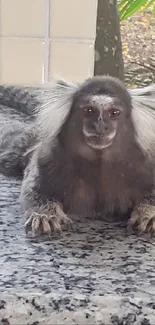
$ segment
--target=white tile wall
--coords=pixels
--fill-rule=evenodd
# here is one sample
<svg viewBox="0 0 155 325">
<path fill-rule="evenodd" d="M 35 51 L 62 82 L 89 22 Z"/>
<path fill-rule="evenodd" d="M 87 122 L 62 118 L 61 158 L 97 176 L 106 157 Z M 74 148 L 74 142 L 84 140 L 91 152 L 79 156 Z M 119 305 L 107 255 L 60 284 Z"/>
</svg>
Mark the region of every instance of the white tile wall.
<svg viewBox="0 0 155 325">
<path fill-rule="evenodd" d="M 33 39 L 28 39 L 19 38 L 21 39 L 11 38 L 2 38 L 0 41 L 0 82 L 7 83 L 7 82 L 12 83 L 40 83 L 42 79 L 42 74 L 44 55 L 44 45 L 42 41 Z"/>
<path fill-rule="evenodd" d="M 23 83 L 41 83 L 49 80 L 53 74 L 77 81 L 82 80 L 93 74 L 94 56 L 94 45 L 96 29 L 97 0 L 0 0 L 0 82 Z"/>
<path fill-rule="evenodd" d="M 62 42 L 55 41 L 57 42 L 51 42 L 50 51 L 50 59 L 49 80 L 52 75 L 56 75 L 65 77 L 69 80 L 74 81 L 81 81 L 93 74 L 94 51 L 93 41 L 89 43 L 81 42 L 76 42 L 60 41 Z"/>
<path fill-rule="evenodd" d="M 96 30 L 95 28 L 96 24 L 96 1 L 92 0 L 51 0 L 50 11 L 50 22 L 51 20 L 50 29 L 50 36 L 53 37 L 66 38 L 89 39 L 91 40 L 95 38 Z"/>
</svg>

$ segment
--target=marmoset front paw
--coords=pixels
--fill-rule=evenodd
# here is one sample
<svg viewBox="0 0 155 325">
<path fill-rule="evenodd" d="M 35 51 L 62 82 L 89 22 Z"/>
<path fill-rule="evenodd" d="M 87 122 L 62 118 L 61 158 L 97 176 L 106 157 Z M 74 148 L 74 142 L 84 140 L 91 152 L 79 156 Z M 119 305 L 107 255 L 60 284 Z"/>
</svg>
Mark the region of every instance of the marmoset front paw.
<svg viewBox="0 0 155 325">
<path fill-rule="evenodd" d="M 69 218 L 61 211 L 61 214 L 58 215 L 42 214 L 35 212 L 34 212 L 30 215 L 25 223 L 25 230 L 27 234 L 30 230 L 31 231 L 36 235 L 41 235 L 46 234 L 51 235 L 56 233 L 60 235 L 63 230 L 70 230 L 72 227 L 72 220 Z"/>
<path fill-rule="evenodd" d="M 152 236 L 155 235 L 155 207 L 154 205 L 144 204 L 139 204 L 133 211 L 131 217 L 128 223 L 128 225 L 129 229 L 136 230 L 140 234 L 148 233 L 149 234 Z"/>
</svg>

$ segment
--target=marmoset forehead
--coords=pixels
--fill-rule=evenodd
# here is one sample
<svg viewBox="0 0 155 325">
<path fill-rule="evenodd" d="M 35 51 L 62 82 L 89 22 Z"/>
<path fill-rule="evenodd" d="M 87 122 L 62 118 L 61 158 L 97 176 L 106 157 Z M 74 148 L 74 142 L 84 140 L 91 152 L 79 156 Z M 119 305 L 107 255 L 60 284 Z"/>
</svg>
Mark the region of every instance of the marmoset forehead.
<svg viewBox="0 0 155 325">
<path fill-rule="evenodd" d="M 102 107 L 108 104 L 115 104 L 113 103 L 117 100 L 116 99 L 109 95 L 91 95 L 89 99 L 91 103 L 97 106 Z"/>
<path fill-rule="evenodd" d="M 104 109 L 105 110 L 109 108 L 109 106 L 115 106 L 120 104 L 117 98 L 112 97 L 109 95 L 89 95 L 84 98 L 83 99 L 80 103 L 80 107 L 85 107 L 89 106 L 97 108 L 100 110 L 100 109 Z"/>
<path fill-rule="evenodd" d="M 80 88 L 75 97 L 77 101 L 81 100 L 85 100 L 85 98 L 89 98 L 94 97 L 98 103 L 104 102 L 104 103 L 109 100 L 113 100 L 117 98 L 118 101 L 123 105 L 127 106 L 131 106 L 131 98 L 129 93 L 126 89 L 124 85 L 118 80 L 115 79 L 111 77 L 95 77 L 90 80 L 86 81 Z"/>
</svg>

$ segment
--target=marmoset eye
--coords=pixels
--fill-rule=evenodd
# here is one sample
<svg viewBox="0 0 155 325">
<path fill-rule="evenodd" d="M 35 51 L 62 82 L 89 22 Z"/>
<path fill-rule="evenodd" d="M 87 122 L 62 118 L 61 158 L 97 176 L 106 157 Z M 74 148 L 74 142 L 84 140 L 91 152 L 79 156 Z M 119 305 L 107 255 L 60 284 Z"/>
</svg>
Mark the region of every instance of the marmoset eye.
<svg viewBox="0 0 155 325">
<path fill-rule="evenodd" d="M 117 118 L 120 114 L 120 110 L 113 108 L 114 109 L 110 109 L 108 112 L 109 117 L 112 118 Z"/>
<path fill-rule="evenodd" d="M 91 107 L 85 107 L 84 110 L 84 115 L 89 117 L 90 115 L 91 117 L 94 113 L 94 109 Z"/>
</svg>

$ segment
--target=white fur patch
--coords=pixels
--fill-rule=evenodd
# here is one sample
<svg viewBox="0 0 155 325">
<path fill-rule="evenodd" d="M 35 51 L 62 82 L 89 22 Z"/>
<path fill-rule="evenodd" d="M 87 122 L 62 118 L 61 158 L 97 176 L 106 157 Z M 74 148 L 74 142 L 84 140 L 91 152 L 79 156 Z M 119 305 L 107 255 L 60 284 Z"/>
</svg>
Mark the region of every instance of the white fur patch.
<svg viewBox="0 0 155 325">
<path fill-rule="evenodd" d="M 42 106 L 39 113 L 38 114 L 37 121 L 37 125 L 41 139 L 52 141 L 54 139 L 55 139 L 60 130 L 62 126 L 66 120 L 70 112 L 72 101 L 73 94 L 77 91 L 79 85 L 65 82 L 66 84 L 67 85 L 60 84 L 55 80 L 53 83 L 48 86 L 45 87 L 42 96 L 40 96 L 40 100 L 42 104 Z"/>
<path fill-rule="evenodd" d="M 151 156 L 155 155 L 155 84 L 141 89 L 130 89 L 129 91 L 132 98 L 132 106 L 133 104 L 132 117 L 133 121 L 137 134 L 137 141 L 140 146 L 145 154 L 147 154 Z"/>
<path fill-rule="evenodd" d="M 90 147 L 94 148 L 92 149 L 103 150 L 107 148 L 111 145 L 112 141 L 110 141 L 106 144 L 95 144 L 97 143 L 90 144 L 88 141 L 88 145 L 90 145 Z"/>
<path fill-rule="evenodd" d="M 113 104 L 114 100 L 114 98 L 109 96 L 110 95 L 95 95 L 91 96 L 91 101 L 100 108 L 104 106 L 105 105 L 109 104 Z M 105 108 L 106 110 L 106 105 Z"/>
</svg>

